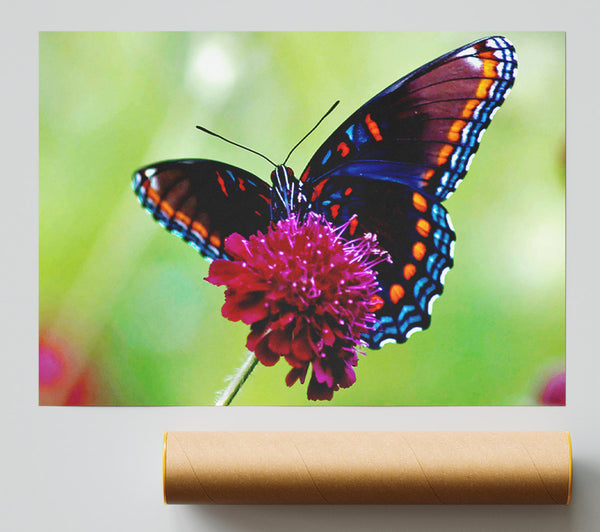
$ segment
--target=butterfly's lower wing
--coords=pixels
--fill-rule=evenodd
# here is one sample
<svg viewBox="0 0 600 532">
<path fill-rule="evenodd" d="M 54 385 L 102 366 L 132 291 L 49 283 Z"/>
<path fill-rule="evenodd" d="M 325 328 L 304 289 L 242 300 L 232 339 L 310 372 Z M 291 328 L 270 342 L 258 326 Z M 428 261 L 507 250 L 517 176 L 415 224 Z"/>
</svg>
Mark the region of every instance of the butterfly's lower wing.
<svg viewBox="0 0 600 532">
<path fill-rule="evenodd" d="M 517 61 L 513 45 L 503 37 L 490 37 L 464 46 L 433 61 L 397 81 L 357 110 L 328 138 L 311 159 L 301 178 L 310 187 L 316 186 L 323 177 L 330 175 L 373 175 L 399 179 L 441 200 L 446 199 L 456 188 L 465 175 L 483 133 L 514 83 Z"/>
<path fill-rule="evenodd" d="M 392 262 L 383 262 L 377 266 L 380 289 L 373 306 L 378 320 L 373 330 L 364 337 L 370 348 L 378 348 L 390 341 L 405 342 L 412 333 L 429 327 L 433 302 L 442 292 L 445 275 L 452 266 L 455 237 L 449 216 L 439 201 L 409 187 L 399 186 L 393 182 L 354 176 L 335 176 L 321 182 L 319 196 L 314 198 L 313 209 L 322 213 L 335 225 L 351 220 L 344 236 L 351 238 L 366 233 L 375 233 L 381 247 L 389 252 Z"/>
<path fill-rule="evenodd" d="M 224 239 L 232 233 L 238 233 L 246 237 L 267 229 L 270 219 L 270 187 L 256 176 L 244 170 L 221 162 L 199 159 L 162 161 L 143 168 L 133 174 L 133 188 L 140 202 L 161 225 L 190 244 L 208 259 L 228 258 L 224 250 Z"/>
</svg>

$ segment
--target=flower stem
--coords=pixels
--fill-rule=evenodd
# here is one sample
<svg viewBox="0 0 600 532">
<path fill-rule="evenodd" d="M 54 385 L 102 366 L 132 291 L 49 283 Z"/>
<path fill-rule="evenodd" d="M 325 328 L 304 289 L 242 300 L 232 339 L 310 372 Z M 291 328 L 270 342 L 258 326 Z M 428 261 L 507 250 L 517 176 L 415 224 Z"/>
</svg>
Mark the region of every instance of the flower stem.
<svg viewBox="0 0 600 532">
<path fill-rule="evenodd" d="M 251 352 L 237 372 L 233 377 L 226 388 L 221 394 L 214 405 L 219 406 L 226 406 L 230 405 L 233 399 L 241 388 L 251 373 L 258 362 L 258 359 Z"/>
</svg>

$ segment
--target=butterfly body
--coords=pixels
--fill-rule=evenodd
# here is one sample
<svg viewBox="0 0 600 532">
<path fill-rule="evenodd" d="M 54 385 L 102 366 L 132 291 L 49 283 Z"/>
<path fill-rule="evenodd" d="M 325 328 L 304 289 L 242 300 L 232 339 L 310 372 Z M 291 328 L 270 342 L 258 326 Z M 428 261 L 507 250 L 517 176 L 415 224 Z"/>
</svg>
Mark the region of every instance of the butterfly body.
<svg viewBox="0 0 600 532">
<path fill-rule="evenodd" d="M 228 258 L 224 250 L 224 239 L 234 231 L 246 237 L 266 229 L 271 222 L 312 211 L 322 214 L 334 225 L 348 224 L 344 236 L 356 237 L 366 233 L 376 234 L 381 247 L 390 254 L 391 260 L 377 266 L 381 290 L 375 305 L 377 322 L 365 339 L 370 347 L 378 348 L 388 342 L 404 342 L 415 332 L 429 327 L 433 303 L 442 292 L 446 274 L 453 265 L 455 236 L 450 217 L 441 203 L 452 194 L 465 176 L 485 129 L 511 89 L 516 73 L 516 54 L 511 43 L 503 37 L 489 37 L 454 50 L 405 76 L 367 102 L 339 126 L 315 153 L 298 180 L 290 168 L 279 164 L 271 174 L 271 187 L 249 172 L 221 162 L 198 159 L 167 161 L 143 168 L 134 174 L 134 188 L 140 201 L 162 225 L 188 242 L 207 258 Z"/>
<path fill-rule="evenodd" d="M 283 165 L 278 165 L 271 174 L 272 187 L 271 188 L 271 220 L 274 222 L 290 217 L 292 213 L 298 214 L 302 219 L 309 207 L 308 200 L 303 190 L 303 184 L 295 177 L 292 169 Z"/>
</svg>

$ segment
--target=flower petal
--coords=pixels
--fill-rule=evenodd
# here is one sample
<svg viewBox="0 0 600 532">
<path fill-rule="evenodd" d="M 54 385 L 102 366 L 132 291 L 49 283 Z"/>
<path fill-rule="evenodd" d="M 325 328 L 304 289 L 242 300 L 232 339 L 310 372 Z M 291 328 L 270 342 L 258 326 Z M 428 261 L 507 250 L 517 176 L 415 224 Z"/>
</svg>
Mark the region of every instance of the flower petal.
<svg viewBox="0 0 600 532">
<path fill-rule="evenodd" d="M 250 325 L 267 317 L 269 313 L 268 306 L 265 305 L 264 296 L 264 292 L 259 292 L 241 293 L 233 291 L 226 293 L 226 300 L 222 308 L 222 315 L 226 318 L 232 321 L 241 321 L 246 324 Z"/>
<path fill-rule="evenodd" d="M 241 235 L 237 233 L 233 233 L 225 239 L 225 251 L 236 259 L 249 260 L 252 256 L 250 252 L 249 253 L 248 241 Z"/>
<path fill-rule="evenodd" d="M 301 383 L 304 383 L 308 367 L 308 365 L 306 364 L 299 368 L 294 368 L 288 372 L 285 379 L 287 386 L 291 386 L 299 379 Z"/>
<path fill-rule="evenodd" d="M 285 358 L 288 363 L 288 364 L 294 368 L 298 368 L 302 367 L 307 366 L 308 362 L 305 360 L 301 360 L 297 358 L 294 354 L 290 352 L 289 354 L 285 355 Z"/>
<path fill-rule="evenodd" d="M 246 272 L 246 268 L 240 263 L 222 259 L 216 259 L 209 265 L 209 275 L 204 279 L 212 284 L 219 286 L 227 284 L 236 277 Z"/>
<path fill-rule="evenodd" d="M 254 272 L 246 271 L 230 279 L 228 283 L 229 288 L 235 289 L 241 292 L 249 292 L 262 291 L 266 293 L 270 289 L 270 285 L 266 280 L 259 278 Z"/>
<path fill-rule="evenodd" d="M 334 378 L 332 368 L 327 364 L 325 360 L 316 358 L 318 359 L 313 360 L 312 363 L 313 374 L 316 380 L 320 383 L 326 383 L 328 387 L 332 387 L 334 382 Z"/>
<path fill-rule="evenodd" d="M 272 323 L 272 327 L 275 329 L 283 328 L 293 322 L 296 318 L 296 317 L 293 312 L 288 312 L 284 314 L 278 319 Z"/>
<path fill-rule="evenodd" d="M 308 332 L 308 327 L 303 327 L 298 334 L 295 335 L 293 339 L 291 345 L 291 350 L 294 356 L 299 359 L 309 361 L 316 357 L 316 354 L 313 348 L 309 339 Z"/>
<path fill-rule="evenodd" d="M 322 339 L 324 344 L 330 347 L 334 345 L 336 338 L 335 334 L 332 331 L 330 327 L 324 326 L 321 331 L 322 335 Z"/>
<path fill-rule="evenodd" d="M 263 330 L 253 330 L 249 334 L 247 338 L 246 347 L 248 350 L 254 352 L 258 343 L 263 335 Z"/>
<path fill-rule="evenodd" d="M 342 388 L 347 388 L 351 386 L 356 380 L 356 375 L 353 367 L 347 362 L 343 364 L 340 372 L 336 376 L 336 381 L 338 385 Z"/>
<path fill-rule="evenodd" d="M 285 330 L 278 329 L 270 333 L 269 338 L 269 348 L 274 351 L 282 355 L 286 355 L 290 353 L 291 347 L 291 338 L 289 333 Z"/>
<path fill-rule="evenodd" d="M 266 335 L 259 341 L 254 352 L 256 357 L 263 365 L 268 366 L 272 366 L 276 364 L 280 359 L 280 355 L 269 348 L 269 336 L 271 335 Z"/>
<path fill-rule="evenodd" d="M 333 397 L 334 388 L 329 387 L 326 383 L 320 383 L 317 381 L 313 371 L 313 373 L 309 382 L 307 392 L 307 396 L 309 400 L 331 400 Z"/>
</svg>

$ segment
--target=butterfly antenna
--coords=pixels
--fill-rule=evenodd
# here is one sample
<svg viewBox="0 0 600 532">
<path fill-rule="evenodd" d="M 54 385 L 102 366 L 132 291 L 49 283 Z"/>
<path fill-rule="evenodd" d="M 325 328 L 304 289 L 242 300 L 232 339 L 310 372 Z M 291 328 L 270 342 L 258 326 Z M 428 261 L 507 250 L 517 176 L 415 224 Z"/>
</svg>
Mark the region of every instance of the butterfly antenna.
<svg viewBox="0 0 600 532">
<path fill-rule="evenodd" d="M 331 113 L 340 102 L 338 99 L 331 107 L 322 117 L 312 129 L 295 145 L 289 153 L 285 160 L 284 159 L 283 165 L 285 165 L 291 155 L 296 148 L 314 131 L 327 116 Z"/>
<path fill-rule="evenodd" d="M 223 140 L 231 144 L 244 149 L 257 155 L 268 161 L 269 163 L 276 167 L 278 166 L 266 156 L 256 151 L 245 146 L 232 141 L 228 139 L 201 126 L 195 126 L 200 130 L 211 135 Z"/>
</svg>

